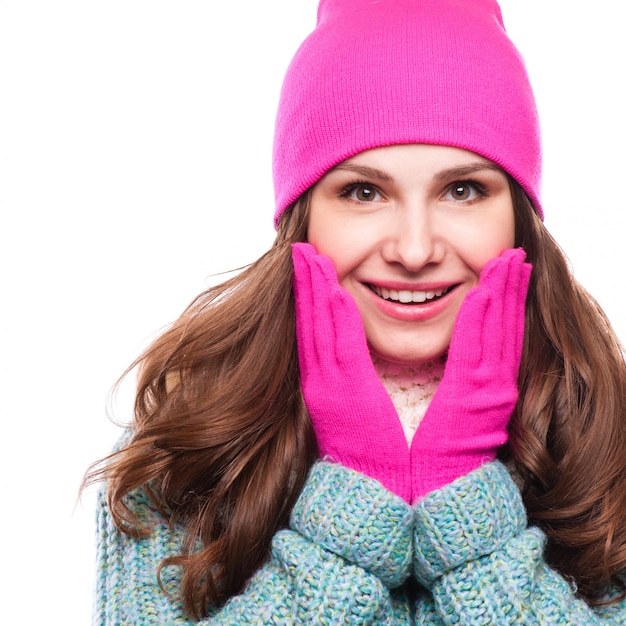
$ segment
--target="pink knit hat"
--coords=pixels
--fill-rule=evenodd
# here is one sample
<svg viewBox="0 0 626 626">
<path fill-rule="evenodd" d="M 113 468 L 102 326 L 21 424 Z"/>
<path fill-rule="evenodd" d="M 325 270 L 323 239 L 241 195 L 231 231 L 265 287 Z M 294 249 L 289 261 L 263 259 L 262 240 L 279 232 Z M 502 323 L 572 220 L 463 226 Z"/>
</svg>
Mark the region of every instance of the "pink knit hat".
<svg viewBox="0 0 626 626">
<path fill-rule="evenodd" d="M 540 215 L 541 144 L 536 105 L 523 60 L 506 34 L 496 0 L 320 0 L 317 27 L 302 44 L 291 63 L 284 80 L 276 122 L 273 162 L 276 202 L 275 225 L 285 209 L 335 165 L 360 152 L 384 145 L 418 143 L 449 145 L 475 152 L 503 167 L 524 189 Z"/>
</svg>

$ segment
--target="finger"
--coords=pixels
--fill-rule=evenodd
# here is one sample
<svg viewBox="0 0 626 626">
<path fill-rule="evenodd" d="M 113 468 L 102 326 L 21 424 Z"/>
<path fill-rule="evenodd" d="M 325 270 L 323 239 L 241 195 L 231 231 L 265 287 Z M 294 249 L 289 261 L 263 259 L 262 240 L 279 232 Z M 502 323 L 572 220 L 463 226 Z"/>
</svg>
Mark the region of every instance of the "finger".
<svg viewBox="0 0 626 626">
<path fill-rule="evenodd" d="M 304 376 L 312 368 L 318 371 L 325 371 L 325 362 L 331 358 L 334 341 L 332 323 L 329 314 L 329 303 L 330 289 L 326 284 L 326 280 L 318 261 L 320 257 L 312 246 L 308 244 L 297 244 L 292 247 L 292 254 L 294 266 L 294 294 L 296 314 L 296 332 L 300 363 Z"/>
<path fill-rule="evenodd" d="M 491 260 L 484 266 L 479 279 L 479 284 L 466 295 L 457 317 L 449 350 L 448 363 L 445 370 L 451 369 L 454 363 L 458 363 L 464 367 L 475 367 L 481 362 L 484 352 L 487 348 L 486 343 L 489 333 L 493 331 L 487 323 L 488 312 L 491 302 L 494 285 L 499 283 L 502 264 L 507 262 L 507 258 L 502 256 Z"/>
<path fill-rule="evenodd" d="M 516 300 L 516 294 L 518 278 L 517 266 L 523 261 L 518 253 L 513 255 L 513 251 L 507 250 L 490 265 L 481 287 L 488 296 L 490 302 L 483 321 L 483 340 L 485 348 L 483 357 L 494 363 L 499 363 L 510 350 L 515 338 L 511 333 L 511 320 L 515 320 L 517 310 L 516 306 L 511 309 L 511 302 Z"/>
<path fill-rule="evenodd" d="M 302 242 L 299 242 L 292 244 L 292 260 L 294 268 L 294 272 L 297 277 L 299 273 L 304 267 L 308 266 L 310 259 L 317 255 L 314 247 L 310 244 Z"/>
<path fill-rule="evenodd" d="M 446 377 L 448 377 L 448 371 L 458 369 L 462 372 L 464 368 L 474 368 L 481 361 L 483 348 L 483 321 L 489 302 L 489 295 L 478 289 L 474 289 L 467 294 L 456 319 L 448 354 L 448 361 L 446 367 Z"/>
<path fill-rule="evenodd" d="M 296 242 L 292 244 L 292 253 L 297 250 L 299 254 L 305 256 L 313 256 L 317 254 L 315 247 L 311 244 L 307 242 Z"/>
<path fill-rule="evenodd" d="M 351 364 L 364 364 L 371 361 L 362 319 L 356 303 L 348 291 L 338 286 L 332 293 L 332 312 L 334 321 L 335 341 L 335 352 L 337 360 L 343 367 L 347 367 Z"/>
<path fill-rule="evenodd" d="M 319 304 L 326 300 L 338 283 L 336 271 L 330 259 L 317 253 L 312 245 L 299 243 L 292 246 L 292 256 L 294 268 L 294 289 L 297 298 Z M 311 311 L 311 306 L 306 308 Z"/>
<path fill-rule="evenodd" d="M 313 311 L 313 279 L 310 264 L 311 255 L 305 244 L 292 245 L 292 258 L 294 271 L 293 286 L 297 320 L 298 326 L 304 325 L 305 327 L 309 327 L 311 323 L 311 318 Z"/>
<path fill-rule="evenodd" d="M 490 304 L 484 322 L 484 338 L 485 348 L 484 357 L 495 363 L 509 364 L 517 370 L 523 342 L 525 303 L 529 274 L 529 265 L 524 263 L 525 254 L 522 249 L 505 251 L 490 267 L 481 288 L 490 294 Z"/>
<path fill-rule="evenodd" d="M 336 270 L 331 260 L 327 257 L 323 255 L 316 255 L 311 258 L 311 264 L 313 271 L 314 286 L 319 289 L 324 293 L 329 295 L 335 287 L 339 284 Z"/>
<path fill-rule="evenodd" d="M 517 317 L 516 352 L 515 357 L 518 364 L 521 362 L 521 358 L 524 342 L 525 326 L 526 304 L 532 269 L 532 265 L 525 263 L 521 266 L 520 275 L 520 279 L 518 292 L 517 311 Z"/>
<path fill-rule="evenodd" d="M 501 336 L 500 349 L 502 362 L 512 363 L 517 369 L 519 363 L 523 342 L 525 315 L 525 303 L 531 266 L 524 263 L 525 253 L 521 250 L 512 250 L 507 253 L 508 264 L 506 277 L 503 277 L 502 284 L 503 289 L 502 293 L 501 320 Z"/>
<path fill-rule="evenodd" d="M 522 268 L 524 264 L 525 254 L 523 250 L 517 249 L 508 251 L 500 258 L 507 261 L 501 268 L 502 274 L 499 287 L 495 287 L 494 291 L 500 288 L 504 301 L 504 306 L 513 312 L 518 310 L 519 291 L 521 287 Z"/>
<path fill-rule="evenodd" d="M 525 251 L 519 247 L 515 249 L 508 249 L 502 252 L 499 256 L 492 259 L 487 262 L 480 273 L 479 288 L 485 289 L 493 293 L 497 289 L 501 282 L 502 272 L 509 270 L 507 268 L 511 262 L 523 262 L 525 258 Z"/>
</svg>

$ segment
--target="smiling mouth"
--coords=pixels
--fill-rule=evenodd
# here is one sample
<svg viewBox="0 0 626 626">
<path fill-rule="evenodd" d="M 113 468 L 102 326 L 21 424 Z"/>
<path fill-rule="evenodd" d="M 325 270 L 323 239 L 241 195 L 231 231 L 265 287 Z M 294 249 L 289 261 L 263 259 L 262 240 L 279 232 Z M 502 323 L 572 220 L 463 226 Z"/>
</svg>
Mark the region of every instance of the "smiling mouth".
<svg viewBox="0 0 626 626">
<path fill-rule="evenodd" d="M 451 291 L 456 285 L 441 289 L 426 291 L 400 290 L 396 290 L 378 287 L 374 285 L 368 285 L 373 292 L 380 297 L 388 301 L 406 304 L 420 304 L 434 301 L 442 297 Z"/>
</svg>

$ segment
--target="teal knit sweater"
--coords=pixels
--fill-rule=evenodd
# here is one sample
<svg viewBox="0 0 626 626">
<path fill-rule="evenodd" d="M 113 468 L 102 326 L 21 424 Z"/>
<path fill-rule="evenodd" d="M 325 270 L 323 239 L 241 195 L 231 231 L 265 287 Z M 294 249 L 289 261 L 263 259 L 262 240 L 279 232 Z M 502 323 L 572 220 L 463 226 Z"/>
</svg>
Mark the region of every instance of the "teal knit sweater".
<svg viewBox="0 0 626 626">
<path fill-rule="evenodd" d="M 545 564 L 542 556 L 545 538 L 539 529 L 527 526 L 526 515 L 518 489 L 503 464 L 491 463 L 431 494 L 412 507 L 371 479 L 338 465 L 319 461 L 313 468 L 291 516 L 290 527 L 275 534 L 269 561 L 257 572 L 241 595 L 231 598 L 222 609 L 198 623 L 214 625 L 273 624 L 353 624 L 512 625 L 626 625 L 626 602 L 593 609 L 576 596 L 571 586 Z M 160 590 L 156 571 L 163 558 L 180 553 L 182 529 L 171 530 L 141 491 L 133 493 L 128 503 L 154 530 L 149 539 L 134 540 L 116 530 L 102 493 L 98 508 L 98 574 L 94 626 L 163 626 L 191 624 L 176 596 L 180 578 L 179 568 L 167 567 L 161 573 L 162 582 L 172 597 Z"/>
</svg>

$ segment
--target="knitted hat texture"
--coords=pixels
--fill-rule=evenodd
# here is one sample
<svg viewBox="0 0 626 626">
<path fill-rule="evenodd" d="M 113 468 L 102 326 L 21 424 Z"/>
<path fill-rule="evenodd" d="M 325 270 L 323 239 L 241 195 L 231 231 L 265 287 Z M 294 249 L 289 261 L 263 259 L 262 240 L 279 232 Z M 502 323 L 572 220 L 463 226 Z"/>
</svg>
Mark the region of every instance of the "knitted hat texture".
<svg viewBox="0 0 626 626">
<path fill-rule="evenodd" d="M 541 169 L 541 141 L 536 106 L 523 59 L 505 32 L 500 9 L 495 0 L 320 0 L 317 27 L 301 45 L 288 68 L 281 93 L 274 138 L 273 170 L 276 201 L 275 225 L 285 209 L 335 165 L 360 152 L 380 146 L 416 143 L 454 146 L 472 151 L 498 164 L 522 186 L 542 218 L 540 195 Z"/>
</svg>

